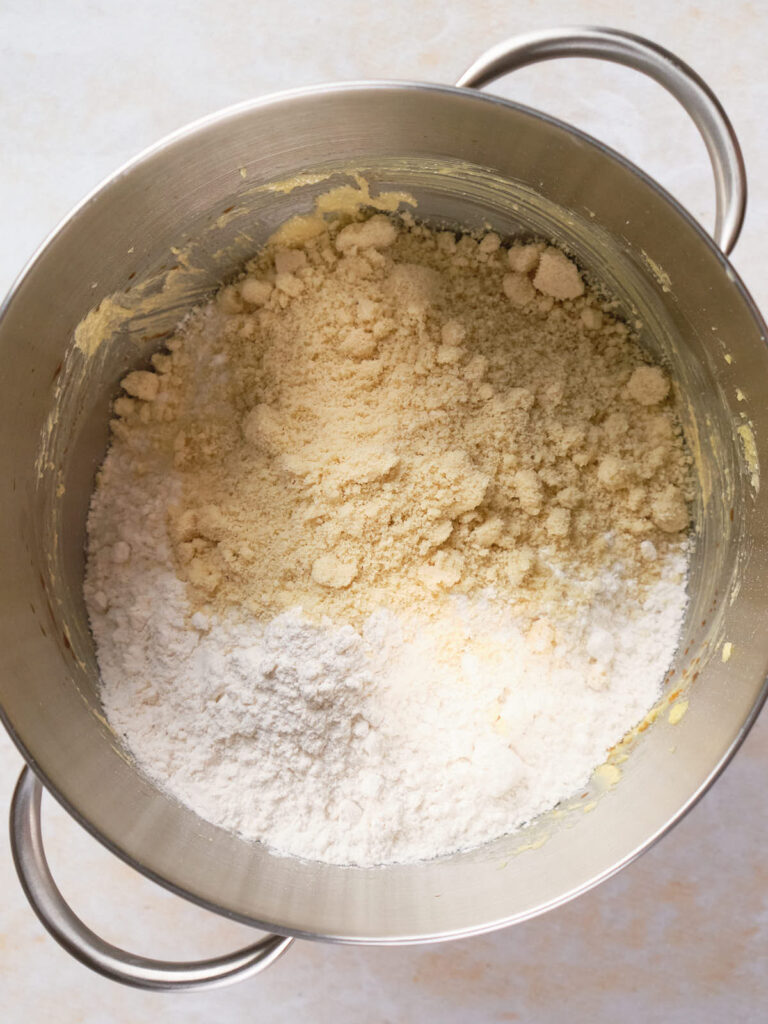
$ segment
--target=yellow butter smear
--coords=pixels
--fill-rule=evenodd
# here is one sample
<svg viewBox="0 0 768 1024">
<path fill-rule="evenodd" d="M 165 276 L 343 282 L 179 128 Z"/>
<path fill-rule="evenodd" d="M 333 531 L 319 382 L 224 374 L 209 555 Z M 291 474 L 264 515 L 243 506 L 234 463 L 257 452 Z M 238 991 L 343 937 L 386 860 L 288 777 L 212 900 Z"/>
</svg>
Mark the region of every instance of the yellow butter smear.
<svg viewBox="0 0 768 1024">
<path fill-rule="evenodd" d="M 653 276 L 661 287 L 664 292 L 670 292 L 672 282 L 669 274 L 660 264 L 655 261 L 642 249 L 641 257 Z"/>
<path fill-rule="evenodd" d="M 689 704 L 688 700 L 681 700 L 671 706 L 668 715 L 668 720 L 671 725 L 675 725 L 679 723 L 688 710 Z"/>
<path fill-rule="evenodd" d="M 132 314 L 133 310 L 114 298 L 105 298 L 96 308 L 88 312 L 85 317 L 75 328 L 74 337 L 75 347 L 87 358 L 92 358 L 95 354 L 104 340 L 112 336 L 115 331 L 119 329 Z"/>
<path fill-rule="evenodd" d="M 176 266 L 161 275 L 140 284 L 132 292 L 115 294 L 104 297 L 97 307 L 89 311 L 76 327 L 74 334 L 74 347 L 88 359 L 93 358 L 102 344 L 138 315 L 145 317 L 162 312 L 187 299 L 193 279 L 204 276 L 203 271 L 193 266 L 189 251 L 173 248 L 171 251 L 176 260 Z"/>
<path fill-rule="evenodd" d="M 741 440 L 745 460 L 750 476 L 750 482 L 755 493 L 759 492 L 760 482 L 760 471 L 756 440 L 752 428 L 749 424 L 742 424 L 737 428 L 737 432 Z"/>
<path fill-rule="evenodd" d="M 368 181 L 358 174 L 352 174 L 355 185 L 347 184 L 341 185 L 321 194 L 316 198 L 313 212 L 294 216 L 281 225 L 272 235 L 269 242 L 276 246 L 298 246 L 322 234 L 327 229 L 327 216 L 354 216 L 363 208 L 392 213 L 396 211 L 404 204 L 416 207 L 417 203 L 412 194 L 402 191 L 387 191 L 372 195 Z M 273 190 L 285 193 L 323 179 L 320 175 L 305 175 L 270 186 Z"/>
</svg>

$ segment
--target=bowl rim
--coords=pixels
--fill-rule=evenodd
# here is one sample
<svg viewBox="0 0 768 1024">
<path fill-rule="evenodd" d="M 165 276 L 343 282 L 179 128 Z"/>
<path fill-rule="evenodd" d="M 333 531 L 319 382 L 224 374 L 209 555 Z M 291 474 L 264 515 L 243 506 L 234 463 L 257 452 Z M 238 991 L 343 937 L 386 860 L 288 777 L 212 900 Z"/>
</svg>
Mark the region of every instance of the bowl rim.
<svg viewBox="0 0 768 1024">
<path fill-rule="evenodd" d="M 683 219 L 715 257 L 759 329 L 764 345 L 768 336 L 768 329 L 752 296 L 733 266 L 698 220 L 656 180 L 620 153 L 582 130 L 548 114 L 500 96 L 464 87 L 412 80 L 373 79 L 325 83 L 274 92 L 230 105 L 186 124 L 159 139 L 130 158 L 88 192 L 42 240 L 16 276 L 0 306 L 1 323 L 20 288 L 48 247 L 93 201 L 126 176 L 176 144 L 210 128 L 269 107 L 333 94 L 389 91 L 441 93 L 468 102 L 476 102 L 510 110 L 542 122 L 586 144 L 637 177 Z M 400 936 L 344 935 L 306 931 L 255 918 L 221 906 L 163 877 L 105 836 L 42 771 L 0 703 L 0 719 L 27 764 L 35 772 L 45 788 L 80 826 L 123 862 L 163 888 L 207 910 L 255 928 L 305 939 L 351 945 L 411 945 L 451 940 L 485 934 L 528 920 L 562 905 L 610 878 L 652 847 L 692 809 L 727 766 L 743 742 L 768 698 L 768 674 L 753 704 L 728 748 L 704 779 L 666 822 L 610 867 L 554 899 L 523 912 L 468 927 Z"/>
</svg>

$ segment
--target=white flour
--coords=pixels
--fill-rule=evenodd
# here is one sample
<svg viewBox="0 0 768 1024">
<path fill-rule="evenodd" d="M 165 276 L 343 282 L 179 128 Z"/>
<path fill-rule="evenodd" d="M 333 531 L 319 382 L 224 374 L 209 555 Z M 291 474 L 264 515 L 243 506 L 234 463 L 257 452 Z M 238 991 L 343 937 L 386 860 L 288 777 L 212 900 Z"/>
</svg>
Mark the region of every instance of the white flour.
<svg viewBox="0 0 768 1024">
<path fill-rule="evenodd" d="M 289 854 L 341 863 L 371 864 L 430 857 L 474 845 L 512 830 L 583 786 L 609 749 L 653 704 L 676 646 L 685 605 L 684 554 L 669 556 L 665 572 L 641 607 L 636 606 L 636 585 L 613 571 L 599 578 L 590 610 L 558 625 L 557 646 L 537 655 L 515 626 L 489 607 L 455 600 L 453 619 L 422 624 L 414 631 L 386 611 L 371 615 L 362 630 L 311 625 L 294 608 L 262 627 L 253 621 L 208 621 L 198 613 L 190 629 L 186 593 L 171 564 L 165 521 L 173 486 L 171 472 L 148 472 L 139 495 L 126 451 L 112 450 L 94 501 L 90 525 L 92 544 L 86 591 L 99 653 L 106 713 L 147 773 L 202 816 Z M 452 653 L 462 646 L 469 650 L 451 664 Z"/>
</svg>

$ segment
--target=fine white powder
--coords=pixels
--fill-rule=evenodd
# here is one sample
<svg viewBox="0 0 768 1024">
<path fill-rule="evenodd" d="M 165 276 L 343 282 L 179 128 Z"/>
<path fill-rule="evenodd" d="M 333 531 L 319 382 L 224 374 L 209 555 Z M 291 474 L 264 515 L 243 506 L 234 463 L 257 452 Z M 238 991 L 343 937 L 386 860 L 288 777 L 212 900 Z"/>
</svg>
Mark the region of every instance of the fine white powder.
<svg viewBox="0 0 768 1024">
<path fill-rule="evenodd" d="M 263 625 L 254 620 L 210 619 L 192 610 L 172 564 L 165 519 L 175 486 L 171 473 L 148 467 L 139 492 L 129 455 L 115 447 L 106 461 L 91 513 L 91 553 L 86 589 L 102 673 L 104 706 L 109 719 L 149 775 L 202 816 L 289 854 L 336 863 L 364 865 L 427 858 L 478 844 L 514 829 L 584 785 L 608 751 L 652 706 L 677 644 L 686 601 L 684 552 L 668 554 L 662 577 L 638 603 L 638 585 L 614 570 L 593 580 L 590 606 L 557 624 L 557 645 L 542 652 L 490 603 L 455 599 L 444 619 L 412 624 L 383 610 L 370 615 L 362 630 L 309 622 L 294 608 Z"/>
</svg>

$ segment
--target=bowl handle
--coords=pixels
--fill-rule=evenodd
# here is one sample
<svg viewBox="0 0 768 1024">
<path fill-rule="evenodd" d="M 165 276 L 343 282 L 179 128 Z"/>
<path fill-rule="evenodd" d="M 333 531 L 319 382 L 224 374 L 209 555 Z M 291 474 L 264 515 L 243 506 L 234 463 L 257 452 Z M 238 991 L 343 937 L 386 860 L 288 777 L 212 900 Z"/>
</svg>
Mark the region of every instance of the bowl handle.
<svg viewBox="0 0 768 1024">
<path fill-rule="evenodd" d="M 659 83 L 677 99 L 695 123 L 706 145 L 714 173 L 716 194 L 715 242 L 726 255 L 731 252 L 739 236 L 743 222 L 747 195 L 746 173 L 741 149 L 732 125 L 715 94 L 694 70 L 669 51 L 654 43 L 631 33 L 600 27 L 564 27 L 533 32 L 515 37 L 486 51 L 458 80 L 457 86 L 478 88 L 509 72 L 538 62 L 561 57 L 588 57 L 602 59 L 630 67 L 645 74 Z"/>
<path fill-rule="evenodd" d="M 24 891 L 33 909 L 50 934 L 72 955 L 88 967 L 112 980 L 146 990 L 199 990 L 222 986 L 255 975 L 278 959 L 293 941 L 291 937 L 268 935 L 256 943 L 229 955 L 186 963 L 169 962 L 135 956 L 106 942 L 87 927 L 72 911 L 53 880 L 44 851 L 41 828 L 41 783 L 28 766 L 21 773 L 11 805 L 10 828 L 13 858 Z"/>
</svg>

